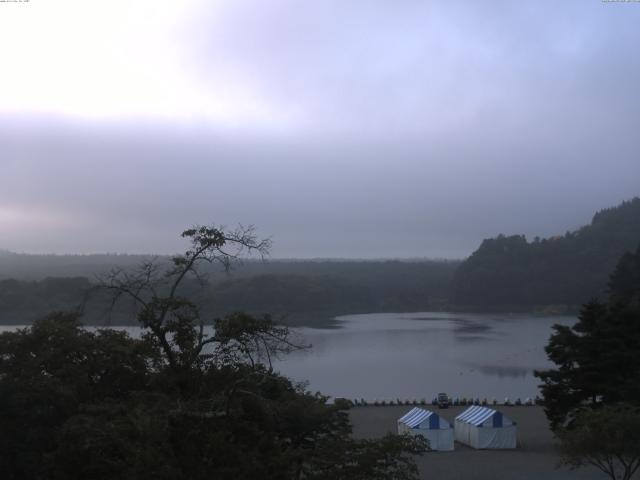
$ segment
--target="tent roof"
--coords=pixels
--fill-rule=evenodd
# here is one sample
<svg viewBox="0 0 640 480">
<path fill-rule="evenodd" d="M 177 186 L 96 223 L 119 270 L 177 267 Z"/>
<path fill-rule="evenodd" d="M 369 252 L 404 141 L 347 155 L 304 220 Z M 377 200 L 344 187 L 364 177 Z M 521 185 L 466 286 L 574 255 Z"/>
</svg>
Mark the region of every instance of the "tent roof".
<svg viewBox="0 0 640 480">
<path fill-rule="evenodd" d="M 475 406 L 471 406 L 456 417 L 455 416 L 455 420 L 471 424 L 475 426 L 482 425 L 486 420 L 490 418 L 498 412 L 495 410 L 481 406 L 477 405 Z"/>
<path fill-rule="evenodd" d="M 413 428 L 429 418 L 432 414 L 437 416 L 434 412 L 415 407 L 398 420 L 398 422 L 401 422 L 412 428 Z"/>
</svg>

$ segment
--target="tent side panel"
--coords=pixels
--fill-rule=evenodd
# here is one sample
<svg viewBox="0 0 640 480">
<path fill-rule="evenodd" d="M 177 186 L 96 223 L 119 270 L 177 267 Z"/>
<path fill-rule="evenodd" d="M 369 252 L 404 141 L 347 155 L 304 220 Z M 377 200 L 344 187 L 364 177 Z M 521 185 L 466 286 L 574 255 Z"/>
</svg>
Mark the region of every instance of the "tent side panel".
<svg viewBox="0 0 640 480">
<path fill-rule="evenodd" d="M 455 440 L 461 443 L 467 444 L 467 436 L 465 432 L 465 427 L 468 426 L 464 423 L 456 420 L 454 426 Z"/>
<path fill-rule="evenodd" d="M 481 446 L 478 448 L 489 449 L 516 449 L 516 426 L 508 426 L 510 427 L 494 428 L 480 428 L 480 433 L 479 442 Z"/>
<path fill-rule="evenodd" d="M 454 451 L 454 437 L 452 429 L 443 429 L 438 431 L 438 451 Z"/>
<path fill-rule="evenodd" d="M 469 440 L 468 444 L 472 447 L 476 449 L 482 448 L 481 443 L 481 437 L 483 429 L 473 425 L 469 425 Z"/>
<path fill-rule="evenodd" d="M 441 430 L 419 429 L 411 429 L 410 434 L 415 436 L 420 435 L 427 439 L 429 442 L 430 448 L 435 451 L 450 451 L 454 450 L 454 438 L 452 429 Z"/>
<path fill-rule="evenodd" d="M 477 433 L 473 433 L 478 429 L 472 425 L 465 422 L 460 421 L 456 421 L 454 426 L 455 434 L 455 440 L 461 443 L 477 448 L 474 444 L 474 438 L 476 438 L 477 443 Z"/>
</svg>

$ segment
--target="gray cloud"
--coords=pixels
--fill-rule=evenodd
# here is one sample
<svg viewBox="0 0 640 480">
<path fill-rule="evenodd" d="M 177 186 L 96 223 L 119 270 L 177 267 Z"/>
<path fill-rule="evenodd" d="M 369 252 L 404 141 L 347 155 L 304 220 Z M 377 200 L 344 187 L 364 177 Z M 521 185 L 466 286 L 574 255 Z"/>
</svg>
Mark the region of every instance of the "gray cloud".
<svg viewBox="0 0 640 480">
<path fill-rule="evenodd" d="M 175 36 L 183 69 L 214 95 L 237 83 L 290 120 L 271 130 L 268 125 L 208 123 L 203 119 L 119 117 L 107 119 L 70 118 L 55 114 L 1 112 L 0 247 L 21 251 L 99 251 L 170 252 L 181 248 L 176 236 L 182 228 L 194 223 L 251 223 L 275 240 L 274 256 L 386 257 L 407 256 L 458 257 L 468 255 L 483 238 L 503 232 L 542 236 L 556 234 L 588 222 L 594 211 L 638 194 L 640 169 L 637 121 L 640 110 L 640 56 L 633 54 L 639 39 L 640 5 L 593 2 L 337 2 L 262 2 L 236 1 L 212 9 L 202 2 Z"/>
</svg>

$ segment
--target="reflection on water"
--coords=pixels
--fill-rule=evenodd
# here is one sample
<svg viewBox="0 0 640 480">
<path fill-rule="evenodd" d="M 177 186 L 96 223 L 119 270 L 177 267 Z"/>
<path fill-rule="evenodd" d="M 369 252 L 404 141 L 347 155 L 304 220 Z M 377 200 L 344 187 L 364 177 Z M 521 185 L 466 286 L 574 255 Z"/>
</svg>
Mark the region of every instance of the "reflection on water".
<svg viewBox="0 0 640 480">
<path fill-rule="evenodd" d="M 455 340 L 459 342 L 469 342 L 482 341 L 486 341 L 488 337 L 476 335 L 455 335 Z"/>
<path fill-rule="evenodd" d="M 475 323 L 467 320 L 463 320 L 465 321 L 456 322 L 455 331 L 456 334 L 475 333 L 489 333 L 494 329 L 488 325 Z"/>
<path fill-rule="evenodd" d="M 445 391 L 454 396 L 526 398 L 536 396 L 538 381 L 533 375 L 533 369 L 543 369 L 549 366 L 544 350 L 554 323 L 571 324 L 575 322 L 574 317 L 547 317 L 527 315 L 496 315 L 429 313 L 422 312 L 414 314 L 369 314 L 338 317 L 343 328 L 330 330 L 298 329 L 305 342 L 313 344 L 312 351 L 295 353 L 276 366 L 281 372 L 297 380 L 309 380 L 311 389 L 335 396 L 372 399 L 411 398 L 431 398 L 440 391 Z"/>
<path fill-rule="evenodd" d="M 488 375 L 496 375 L 499 377 L 524 378 L 528 375 L 535 369 L 515 366 L 503 366 L 487 365 L 485 366 L 478 366 L 474 369 Z"/>
</svg>

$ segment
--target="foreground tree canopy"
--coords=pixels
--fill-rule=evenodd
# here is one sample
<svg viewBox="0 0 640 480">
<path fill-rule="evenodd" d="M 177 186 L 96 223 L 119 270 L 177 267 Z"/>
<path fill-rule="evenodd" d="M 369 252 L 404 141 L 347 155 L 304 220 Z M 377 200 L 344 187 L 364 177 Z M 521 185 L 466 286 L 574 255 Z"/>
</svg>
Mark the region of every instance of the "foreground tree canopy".
<svg viewBox="0 0 640 480">
<path fill-rule="evenodd" d="M 352 440 L 346 412 L 326 403 L 327 397 L 307 391 L 271 370 L 271 359 L 301 347 L 292 340 L 288 329 L 275 325 L 269 317 L 257 318 L 240 313 L 218 320 L 201 318 L 197 303 L 182 295 L 181 285 L 188 279 L 202 281 L 197 268 L 201 262 L 219 262 L 226 268 L 246 252 L 266 253 L 268 242 L 257 240 L 250 228 L 230 232 L 212 227 L 198 227 L 182 233 L 192 244 L 186 254 L 174 257 L 171 268 L 161 271 L 151 262 L 134 271 L 115 271 L 103 279 L 103 286 L 113 293 L 115 301 L 130 300 L 145 334 L 138 340 L 119 330 L 84 330 L 77 314 L 54 313 L 26 329 L 0 334 L 0 469 L 5 479 L 211 479 L 417 479 L 417 468 L 412 456 L 426 451 L 428 445 L 420 439 L 392 435 L 376 441 Z"/>
<path fill-rule="evenodd" d="M 619 404 L 615 406 L 604 406 L 596 410 L 584 410 L 577 414 L 574 428 L 568 429 L 561 429 L 558 433 L 561 443 L 562 463 L 576 468 L 589 465 L 598 468 L 609 476 L 613 480 L 630 480 L 640 467 L 640 408 L 629 404 Z"/>
<path fill-rule="evenodd" d="M 556 364 L 558 368 L 535 373 L 543 382 L 542 389 L 547 414 L 554 428 L 563 426 L 571 422 L 576 412 L 583 408 L 622 402 L 634 403 L 640 406 L 640 248 L 634 253 L 627 253 L 621 259 L 610 279 L 610 298 L 607 304 L 593 301 L 584 305 L 577 323 L 571 327 L 556 325 L 546 350 L 550 359 Z"/>
<path fill-rule="evenodd" d="M 545 409 L 553 430 L 560 439 L 564 462 L 573 466 L 591 465 L 597 467 L 614 480 L 621 479 L 628 480 L 640 466 L 640 335 L 640 246 L 635 253 L 627 253 L 621 259 L 610 280 L 610 297 L 606 304 L 593 301 L 583 306 L 578 322 L 571 327 L 556 325 L 546 350 L 550 358 L 558 368 L 535 373 L 543 382 L 541 387 L 544 398 Z"/>
</svg>

